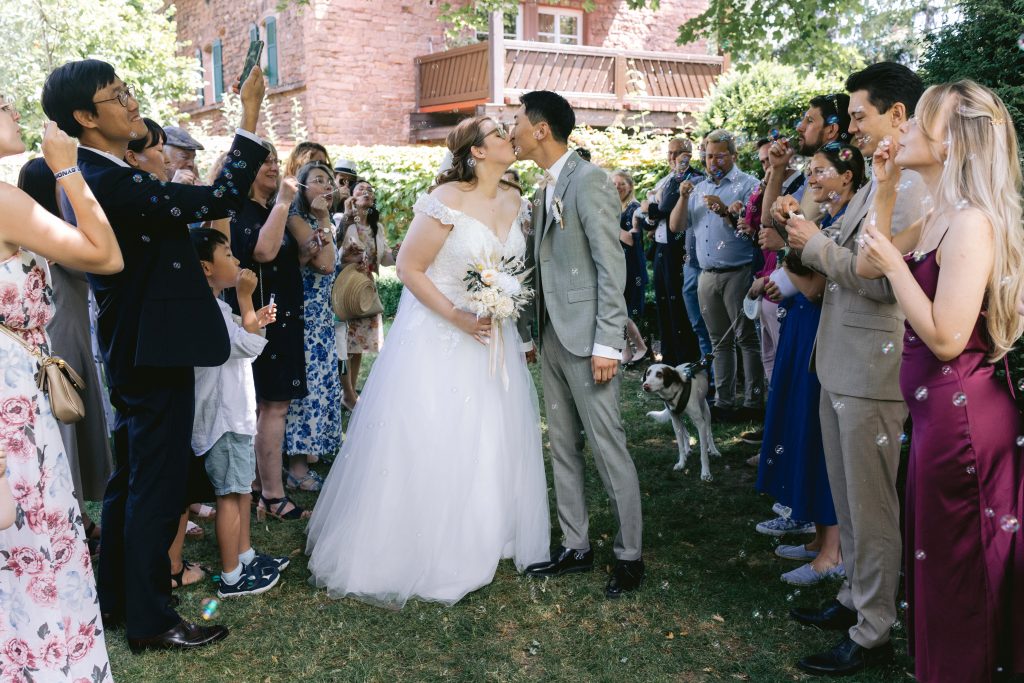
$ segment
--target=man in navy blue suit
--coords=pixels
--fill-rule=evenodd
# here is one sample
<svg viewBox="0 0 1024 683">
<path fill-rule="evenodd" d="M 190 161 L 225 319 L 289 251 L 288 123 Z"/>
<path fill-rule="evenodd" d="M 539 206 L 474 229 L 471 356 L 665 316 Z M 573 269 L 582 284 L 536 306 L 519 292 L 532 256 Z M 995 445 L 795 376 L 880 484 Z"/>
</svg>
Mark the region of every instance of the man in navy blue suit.
<svg viewBox="0 0 1024 683">
<path fill-rule="evenodd" d="M 184 504 L 194 407 L 194 366 L 219 366 L 230 356 L 227 331 L 189 238 L 188 223 L 227 217 L 240 210 L 268 150 L 254 132 L 266 88 L 258 66 L 240 89 L 243 115 L 223 171 L 212 186 L 202 187 L 163 182 L 122 162 L 129 141 L 148 135 L 132 87 L 118 78 L 112 66 L 96 59 L 65 63 L 48 76 L 42 95 L 43 110 L 64 132 L 80 140 L 78 164 L 85 179 L 108 216 L 125 259 L 125 269 L 117 275 L 88 277 L 99 307 L 97 337 L 109 374 L 112 403 L 117 410 L 114 437 L 116 466 L 104 496 L 98 590 L 106 627 L 124 621 L 130 649 L 199 647 L 225 638 L 228 630 L 222 626 L 198 626 L 182 620 L 171 605 L 169 551 Z"/>
</svg>

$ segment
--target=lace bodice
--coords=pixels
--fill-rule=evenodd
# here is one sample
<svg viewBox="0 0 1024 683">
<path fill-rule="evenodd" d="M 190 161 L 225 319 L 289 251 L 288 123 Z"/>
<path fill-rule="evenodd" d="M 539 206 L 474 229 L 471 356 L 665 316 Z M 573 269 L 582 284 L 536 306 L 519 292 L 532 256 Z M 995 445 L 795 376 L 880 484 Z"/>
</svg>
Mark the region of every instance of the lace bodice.
<svg viewBox="0 0 1024 683">
<path fill-rule="evenodd" d="M 444 244 L 426 273 L 442 293 L 458 307 L 463 302 L 467 284 L 463 280 L 471 266 L 484 260 L 496 260 L 509 257 L 520 258 L 524 255 L 526 246 L 525 235 L 530 227 L 530 203 L 523 198 L 521 208 L 504 242 L 482 222 L 460 211 L 450 208 L 432 196 L 424 194 L 419 197 L 413 207 L 414 212 L 430 216 L 452 228 Z"/>
</svg>

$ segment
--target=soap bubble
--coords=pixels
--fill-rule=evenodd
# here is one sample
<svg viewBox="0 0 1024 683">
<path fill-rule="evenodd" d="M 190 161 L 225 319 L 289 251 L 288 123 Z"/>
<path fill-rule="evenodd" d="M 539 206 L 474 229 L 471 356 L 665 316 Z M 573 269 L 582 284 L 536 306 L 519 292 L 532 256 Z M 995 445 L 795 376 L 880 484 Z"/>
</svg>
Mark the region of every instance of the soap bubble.
<svg viewBox="0 0 1024 683">
<path fill-rule="evenodd" d="M 784 307 L 779 307 L 777 310 L 777 320 L 781 321 L 782 320 L 786 317 L 787 313 L 787 309 L 783 308 Z"/>
<path fill-rule="evenodd" d="M 967 399 L 966 395 L 962 392 L 956 392 L 953 397 L 953 402 L 954 406 L 958 407 L 962 407 L 967 404 Z"/>
<path fill-rule="evenodd" d="M 952 372 L 952 368 L 947 365 L 942 367 L 941 371 L 944 376 L 949 376 Z"/>
<path fill-rule="evenodd" d="M 838 124 L 839 120 L 838 116 L 834 115 L 830 115 L 826 120 L 826 124 L 829 125 L 833 125 Z"/>
<path fill-rule="evenodd" d="M 991 508 L 985 508 L 984 512 L 985 516 L 991 518 L 995 516 L 995 511 Z"/>
<path fill-rule="evenodd" d="M 1019 435 L 1016 439 L 1016 445 L 1019 447 L 1024 447 L 1024 435 Z"/>
<path fill-rule="evenodd" d="M 969 202 L 965 199 L 960 199 L 954 205 L 957 210 L 963 210 L 969 207 Z"/>
<path fill-rule="evenodd" d="M 919 549 L 915 553 L 915 558 L 918 560 L 923 560 L 927 558 L 925 551 Z"/>
<path fill-rule="evenodd" d="M 927 399 L 929 394 L 927 387 L 921 386 L 916 389 L 914 395 L 917 401 L 923 401 Z"/>
<path fill-rule="evenodd" d="M 201 615 L 206 622 L 212 620 L 216 614 L 219 608 L 219 601 L 215 598 L 206 598 L 201 601 L 202 614 Z"/>
<path fill-rule="evenodd" d="M 889 437 L 885 434 L 877 434 L 875 441 L 878 446 L 886 446 L 889 442 Z"/>
<path fill-rule="evenodd" d="M 843 161 L 849 161 L 852 157 L 852 151 L 847 148 L 843 148 L 839 154 L 839 158 Z"/>
<path fill-rule="evenodd" d="M 967 465 L 966 471 L 969 475 L 973 475 L 976 473 L 976 469 L 973 465 L 969 465 L 968 467 Z"/>
<path fill-rule="evenodd" d="M 1011 515 L 1007 514 L 1000 518 L 1000 528 L 1007 533 L 1016 533 L 1020 528 L 1020 523 L 1018 519 Z"/>
<path fill-rule="evenodd" d="M 882 353 L 887 354 L 891 352 L 895 348 L 893 343 L 890 341 L 886 341 L 882 346 Z"/>
<path fill-rule="evenodd" d="M 775 448 L 775 453 L 781 456 L 784 452 L 784 447 L 781 445 L 777 445 Z"/>
</svg>

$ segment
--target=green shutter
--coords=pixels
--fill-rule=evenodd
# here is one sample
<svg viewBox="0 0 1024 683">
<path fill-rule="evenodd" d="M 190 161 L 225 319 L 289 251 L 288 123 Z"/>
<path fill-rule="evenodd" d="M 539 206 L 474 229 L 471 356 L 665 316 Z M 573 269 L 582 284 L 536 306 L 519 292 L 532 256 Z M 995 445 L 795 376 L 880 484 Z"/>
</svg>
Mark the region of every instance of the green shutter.
<svg viewBox="0 0 1024 683">
<path fill-rule="evenodd" d="M 259 40 L 259 32 L 258 28 L 255 24 L 250 27 L 249 34 L 250 42 L 253 42 Z"/>
<path fill-rule="evenodd" d="M 224 91 L 223 66 L 222 59 L 222 47 L 220 39 L 214 41 L 212 49 L 214 102 L 221 102 Z"/>
<path fill-rule="evenodd" d="M 200 83 L 197 89 L 196 95 L 199 106 L 203 106 L 206 104 L 205 99 L 205 77 L 203 71 L 203 58 L 201 49 L 197 49 L 195 53 Z"/>
<path fill-rule="evenodd" d="M 275 18 L 266 18 L 266 44 L 265 48 L 267 57 L 266 64 L 266 76 L 271 87 L 279 85 L 278 62 L 277 27 Z"/>
</svg>

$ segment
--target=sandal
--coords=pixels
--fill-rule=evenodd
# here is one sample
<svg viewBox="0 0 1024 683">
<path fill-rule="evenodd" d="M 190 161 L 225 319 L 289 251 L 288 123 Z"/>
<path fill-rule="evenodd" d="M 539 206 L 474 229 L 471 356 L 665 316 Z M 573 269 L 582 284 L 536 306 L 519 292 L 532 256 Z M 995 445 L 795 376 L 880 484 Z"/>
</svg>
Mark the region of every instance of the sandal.
<svg viewBox="0 0 1024 683">
<path fill-rule="evenodd" d="M 205 504 L 194 504 L 190 506 L 190 512 L 199 518 L 209 520 L 215 519 L 217 512 L 216 508 Z M 198 506 L 198 509 L 192 509 L 197 506 Z"/>
<path fill-rule="evenodd" d="M 193 585 L 202 581 L 208 576 L 208 570 L 202 566 L 191 563 L 187 560 L 183 560 L 182 568 L 179 572 L 170 574 L 171 582 L 171 586 L 172 590 L 186 586 Z M 184 577 L 185 572 L 193 568 L 198 569 L 201 575 L 200 577 L 193 581 L 185 582 Z"/>
<path fill-rule="evenodd" d="M 203 537 L 205 532 L 202 527 L 190 520 L 187 522 L 186 533 L 186 538 L 190 538 L 195 539 Z"/>
<path fill-rule="evenodd" d="M 317 492 L 321 490 L 323 483 L 322 478 L 314 471 L 310 469 L 304 477 L 299 478 L 290 473 L 287 469 L 283 469 L 286 476 L 286 488 L 290 490 L 299 490 L 307 492 Z M 312 482 L 307 487 L 306 482 Z"/>
<path fill-rule="evenodd" d="M 260 504 L 257 508 L 257 520 L 262 522 L 268 516 L 281 520 L 289 521 L 301 519 L 308 519 L 311 513 L 298 506 L 286 496 L 279 498 L 267 498 L 260 494 Z M 290 503 L 293 507 L 287 512 L 282 512 Z"/>
</svg>

